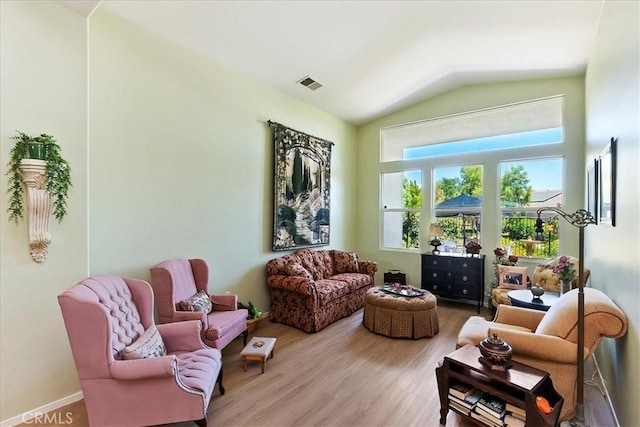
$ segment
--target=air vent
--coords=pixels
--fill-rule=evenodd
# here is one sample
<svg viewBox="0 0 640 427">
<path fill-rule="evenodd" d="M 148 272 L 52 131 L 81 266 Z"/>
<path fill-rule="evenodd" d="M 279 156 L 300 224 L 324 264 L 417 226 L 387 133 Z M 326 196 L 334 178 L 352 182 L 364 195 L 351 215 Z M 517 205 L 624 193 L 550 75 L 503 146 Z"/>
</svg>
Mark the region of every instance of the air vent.
<svg viewBox="0 0 640 427">
<path fill-rule="evenodd" d="M 308 76 L 305 76 L 296 83 L 298 83 L 312 90 L 315 90 L 323 86 L 322 85 L 322 84 L 316 81 Z"/>
</svg>

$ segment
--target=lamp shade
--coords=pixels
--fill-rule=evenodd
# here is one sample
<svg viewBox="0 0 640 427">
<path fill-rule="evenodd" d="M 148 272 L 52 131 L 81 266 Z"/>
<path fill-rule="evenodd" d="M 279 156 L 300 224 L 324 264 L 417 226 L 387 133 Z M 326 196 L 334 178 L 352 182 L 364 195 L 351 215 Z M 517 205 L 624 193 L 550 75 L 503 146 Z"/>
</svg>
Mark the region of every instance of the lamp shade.
<svg viewBox="0 0 640 427">
<path fill-rule="evenodd" d="M 444 236 L 444 233 L 439 223 L 431 223 L 428 230 L 428 235 L 431 236 L 437 237 Z"/>
</svg>

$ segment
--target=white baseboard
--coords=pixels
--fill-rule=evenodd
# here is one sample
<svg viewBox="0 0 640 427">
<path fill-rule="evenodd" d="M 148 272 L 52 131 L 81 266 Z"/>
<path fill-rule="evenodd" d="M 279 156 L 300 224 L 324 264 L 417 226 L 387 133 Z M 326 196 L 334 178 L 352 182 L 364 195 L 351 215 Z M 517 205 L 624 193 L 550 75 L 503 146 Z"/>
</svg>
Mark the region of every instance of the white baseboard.
<svg viewBox="0 0 640 427">
<path fill-rule="evenodd" d="M 62 425 L 67 424 L 71 424 L 73 420 L 68 418 L 63 414 L 62 416 L 52 415 L 45 416 L 45 414 L 80 400 L 84 397 L 81 391 L 73 394 L 24 413 L 0 422 L 0 427 L 12 427 L 24 423 L 32 424 L 37 427 L 39 419 L 41 419 L 40 423 L 49 425 L 54 424 Z M 50 417 L 56 417 L 61 418 L 55 420 Z"/>
<path fill-rule="evenodd" d="M 616 427 L 621 427 L 618 419 L 609 394 L 606 382 L 602 376 L 595 354 L 592 355 L 596 371 L 599 378 L 599 381 L 602 386 L 608 404 L 615 421 Z"/>
</svg>

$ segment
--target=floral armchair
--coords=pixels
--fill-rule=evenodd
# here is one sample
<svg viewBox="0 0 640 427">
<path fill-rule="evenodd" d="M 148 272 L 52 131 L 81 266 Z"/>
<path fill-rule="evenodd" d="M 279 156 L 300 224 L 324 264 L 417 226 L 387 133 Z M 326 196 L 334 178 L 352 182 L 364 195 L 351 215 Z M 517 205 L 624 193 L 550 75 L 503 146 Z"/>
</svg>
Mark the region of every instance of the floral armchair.
<svg viewBox="0 0 640 427">
<path fill-rule="evenodd" d="M 560 293 L 561 283 L 560 276 L 553 270 L 562 257 L 558 257 L 548 263 L 536 265 L 533 275 L 529 276 L 527 267 L 520 267 L 521 270 L 526 269 L 525 274 L 527 277 L 521 288 L 527 288 L 538 283 L 546 292 Z M 497 255 L 496 269 L 497 279 L 497 285 L 491 289 L 491 301 L 494 308 L 496 308 L 501 304 L 512 305 L 507 295 L 510 290 L 517 288 L 511 284 L 505 284 L 501 279 L 500 270 L 517 269 L 514 262 L 505 262 L 501 265 Z M 574 264 L 575 275 L 571 283 L 571 289 L 578 287 L 578 266 L 579 260 L 574 257 L 567 257 L 569 262 Z M 590 270 L 584 267 L 584 281 L 586 285 L 590 276 Z"/>
</svg>

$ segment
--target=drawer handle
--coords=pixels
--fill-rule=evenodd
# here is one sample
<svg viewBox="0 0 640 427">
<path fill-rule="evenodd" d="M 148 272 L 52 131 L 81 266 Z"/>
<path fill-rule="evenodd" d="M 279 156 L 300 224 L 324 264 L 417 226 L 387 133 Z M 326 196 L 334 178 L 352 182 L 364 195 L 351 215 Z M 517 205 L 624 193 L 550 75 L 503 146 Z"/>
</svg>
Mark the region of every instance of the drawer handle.
<svg viewBox="0 0 640 427">
<path fill-rule="evenodd" d="M 467 289 L 463 289 L 462 293 L 465 295 L 467 294 Z"/>
<path fill-rule="evenodd" d="M 437 285 L 433 285 L 432 288 L 433 290 L 437 290 L 438 288 L 438 286 Z"/>
<path fill-rule="evenodd" d="M 432 276 L 433 278 L 437 278 L 438 276 L 438 274 L 437 273 L 433 273 Z"/>
<path fill-rule="evenodd" d="M 437 260 L 433 260 L 432 264 L 435 265 L 437 265 Z"/>
<path fill-rule="evenodd" d="M 447 277 L 451 277 L 451 272 L 448 272 L 447 275 Z"/>
<path fill-rule="evenodd" d="M 463 268 L 466 268 L 468 265 L 465 261 L 463 264 Z"/>
<path fill-rule="evenodd" d="M 468 279 L 468 277 L 467 276 L 463 276 L 462 279 L 462 280 L 466 282 Z"/>
</svg>

